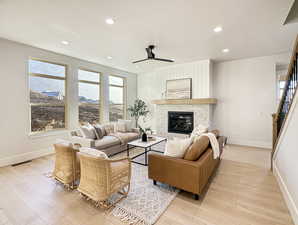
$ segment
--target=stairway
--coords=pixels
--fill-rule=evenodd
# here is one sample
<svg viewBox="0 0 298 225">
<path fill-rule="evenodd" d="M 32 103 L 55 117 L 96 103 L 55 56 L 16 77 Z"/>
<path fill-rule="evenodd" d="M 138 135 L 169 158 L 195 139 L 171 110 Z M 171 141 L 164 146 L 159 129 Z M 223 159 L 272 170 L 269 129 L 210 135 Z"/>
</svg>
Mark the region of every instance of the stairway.
<svg viewBox="0 0 298 225">
<path fill-rule="evenodd" d="M 291 108 L 294 98 L 295 94 L 297 94 L 298 84 L 298 35 L 297 35 L 293 51 L 286 78 L 286 82 L 284 91 L 278 108 L 277 113 L 276 113 L 272 115 L 273 119 L 273 140 L 271 158 L 271 169 L 272 171 L 273 161 L 273 157 L 280 137 Z"/>
</svg>

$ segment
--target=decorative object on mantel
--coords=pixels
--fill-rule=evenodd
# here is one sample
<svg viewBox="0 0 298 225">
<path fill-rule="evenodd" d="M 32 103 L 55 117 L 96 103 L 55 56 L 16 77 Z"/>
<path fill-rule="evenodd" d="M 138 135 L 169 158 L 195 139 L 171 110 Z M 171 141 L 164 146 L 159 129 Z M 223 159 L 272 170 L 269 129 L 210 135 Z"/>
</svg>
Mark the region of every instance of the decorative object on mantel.
<svg viewBox="0 0 298 225">
<path fill-rule="evenodd" d="M 217 103 L 217 99 L 215 98 L 197 98 L 195 99 L 166 99 L 152 100 L 152 104 L 163 105 L 189 105 L 206 104 L 215 104 Z"/>
<path fill-rule="evenodd" d="M 192 80 L 191 78 L 187 78 L 185 79 L 167 80 L 166 83 L 166 93 L 167 99 L 191 99 L 192 97 Z"/>
<path fill-rule="evenodd" d="M 140 99 L 136 99 L 133 105 L 128 107 L 128 109 L 127 109 L 130 114 L 131 117 L 135 118 L 136 123 L 136 127 L 138 127 L 139 118 L 141 117 L 145 120 L 146 117 L 149 113 L 148 107 L 144 101 Z"/>
</svg>

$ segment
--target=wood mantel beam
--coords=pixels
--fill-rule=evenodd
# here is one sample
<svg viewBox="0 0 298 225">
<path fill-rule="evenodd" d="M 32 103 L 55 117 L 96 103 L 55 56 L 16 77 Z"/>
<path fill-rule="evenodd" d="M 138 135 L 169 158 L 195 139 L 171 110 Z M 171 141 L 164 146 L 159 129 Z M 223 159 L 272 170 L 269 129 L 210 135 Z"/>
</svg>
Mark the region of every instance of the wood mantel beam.
<svg viewBox="0 0 298 225">
<path fill-rule="evenodd" d="M 197 98 L 195 99 L 168 99 L 152 100 L 152 104 L 163 105 L 189 105 L 206 104 L 215 104 L 217 103 L 217 99 L 215 98 Z"/>
</svg>

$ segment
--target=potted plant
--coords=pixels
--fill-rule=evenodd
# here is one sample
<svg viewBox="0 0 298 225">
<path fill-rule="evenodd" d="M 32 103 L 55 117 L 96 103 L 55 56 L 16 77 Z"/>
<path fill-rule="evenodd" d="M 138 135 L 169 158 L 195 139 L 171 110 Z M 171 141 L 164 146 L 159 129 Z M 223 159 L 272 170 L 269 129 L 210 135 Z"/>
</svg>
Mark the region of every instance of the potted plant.
<svg viewBox="0 0 298 225">
<path fill-rule="evenodd" d="M 147 141 L 147 139 L 146 128 L 145 130 L 140 126 L 139 125 L 139 120 L 142 116 L 144 120 L 145 118 L 149 113 L 148 107 L 144 101 L 140 99 L 136 99 L 133 105 L 128 107 L 128 111 L 130 114 L 130 116 L 134 118 L 136 123 L 136 127 L 138 127 L 139 128 L 142 135 L 142 141 Z"/>
<path fill-rule="evenodd" d="M 140 126 L 139 125 L 138 123 L 140 118 L 140 117 L 144 117 L 145 120 L 145 118 L 149 112 L 148 107 L 144 101 L 140 99 L 136 99 L 133 105 L 128 107 L 128 111 L 130 114 L 130 116 L 134 118 L 136 122 L 136 127 Z"/>
</svg>

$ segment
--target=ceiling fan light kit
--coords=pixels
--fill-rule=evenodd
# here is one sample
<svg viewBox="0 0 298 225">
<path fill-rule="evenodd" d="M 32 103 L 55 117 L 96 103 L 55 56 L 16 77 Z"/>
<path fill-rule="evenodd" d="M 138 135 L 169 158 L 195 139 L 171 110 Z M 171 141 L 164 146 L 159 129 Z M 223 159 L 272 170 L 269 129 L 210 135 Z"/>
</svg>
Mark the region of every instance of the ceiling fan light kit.
<svg viewBox="0 0 298 225">
<path fill-rule="evenodd" d="M 167 62 L 174 62 L 174 60 L 170 59 L 156 58 L 154 52 L 153 54 L 153 50 L 155 47 L 154 45 L 150 45 L 145 49 L 147 53 L 147 58 L 145 59 L 135 61 L 132 63 L 138 63 L 149 60 L 153 60 Z"/>
</svg>

